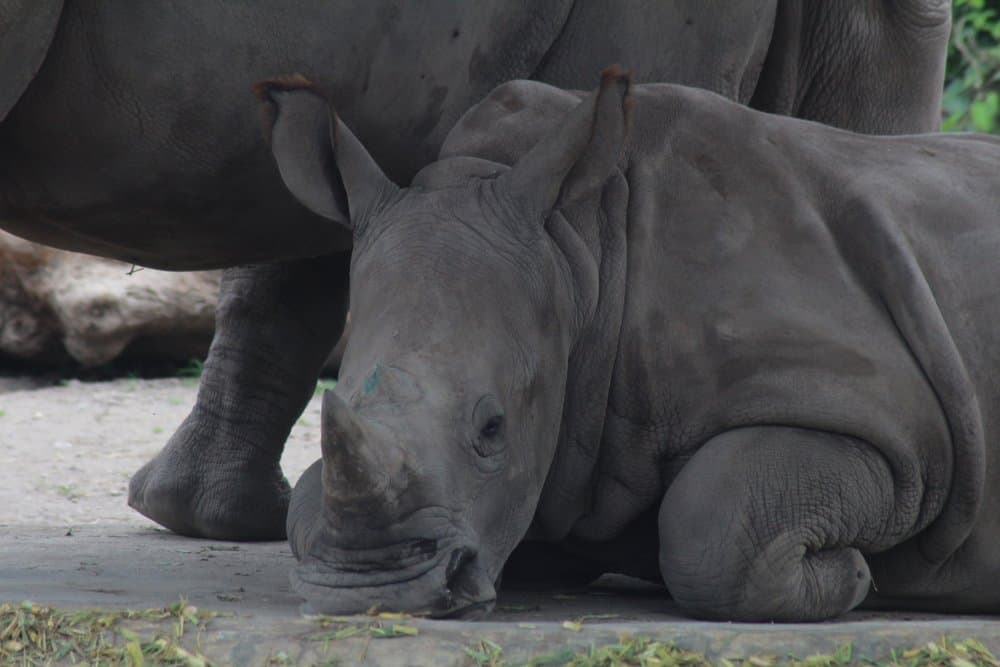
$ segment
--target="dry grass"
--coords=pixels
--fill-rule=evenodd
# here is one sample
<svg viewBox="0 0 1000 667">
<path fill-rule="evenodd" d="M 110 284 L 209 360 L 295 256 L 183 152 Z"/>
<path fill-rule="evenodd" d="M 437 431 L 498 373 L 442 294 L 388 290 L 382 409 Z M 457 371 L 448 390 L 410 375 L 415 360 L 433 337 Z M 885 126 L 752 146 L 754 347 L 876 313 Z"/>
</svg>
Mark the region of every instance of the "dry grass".
<svg viewBox="0 0 1000 667">
<path fill-rule="evenodd" d="M 29 667 L 57 664 L 83 664 L 116 667 L 157 666 L 208 667 L 211 663 L 201 652 L 198 639 L 208 620 L 218 614 L 200 611 L 183 600 L 164 608 L 138 611 L 66 610 L 30 603 L 0 604 L 0 665 Z M 725 658 L 713 662 L 703 654 L 683 649 L 672 642 L 643 637 L 621 636 L 617 642 L 582 649 L 569 647 L 515 661 L 506 657 L 504 647 L 486 637 L 463 649 L 466 664 L 477 667 L 546 667 L 560 665 L 571 667 L 704 667 L 715 664 L 725 667 L 845 667 L 849 665 L 875 665 L 879 667 L 1000 667 L 1000 662 L 979 641 L 942 639 L 937 642 L 891 651 L 889 655 L 872 657 L 857 655 L 849 643 L 830 653 L 804 657 L 764 655 Z M 420 634 L 407 615 L 375 613 L 369 619 L 317 617 L 318 631 L 308 638 L 326 645 L 355 637 L 363 642 L 361 661 L 370 641 L 388 638 L 411 638 Z M 267 665 L 281 666 L 298 664 L 283 651 L 268 656 Z M 124 625 L 148 628 L 150 636 L 141 636 Z M 333 656 L 318 663 L 328 667 L 340 664 Z"/>
<path fill-rule="evenodd" d="M 818 654 L 802 658 L 794 656 L 756 656 L 722 659 L 714 663 L 703 654 L 682 649 L 672 642 L 657 641 L 647 638 L 622 636 L 617 643 L 591 647 L 582 651 L 569 648 L 533 657 L 526 661 L 510 662 L 504 658 L 503 648 L 491 640 L 485 639 L 465 649 L 470 664 L 479 667 L 512 667 L 517 664 L 526 667 L 560 666 L 571 667 L 710 667 L 715 664 L 725 667 L 844 667 L 848 665 L 875 665 L 879 667 L 1000 667 L 1000 662 L 977 640 L 952 641 L 947 638 L 922 646 L 893 651 L 887 656 L 872 658 L 855 655 L 850 644 L 845 644 L 830 654 Z"/>
<path fill-rule="evenodd" d="M 214 614 L 200 611 L 183 600 L 165 608 L 139 611 L 64 610 L 28 602 L 0 605 L 0 664 L 30 667 L 60 663 L 76 663 L 118 666 L 166 665 L 189 667 L 207 667 L 210 663 L 197 651 L 188 651 L 179 642 L 189 629 L 200 630 Z M 122 620 L 143 620 L 153 622 L 169 622 L 169 636 L 154 635 L 144 638 L 121 626 Z"/>
</svg>

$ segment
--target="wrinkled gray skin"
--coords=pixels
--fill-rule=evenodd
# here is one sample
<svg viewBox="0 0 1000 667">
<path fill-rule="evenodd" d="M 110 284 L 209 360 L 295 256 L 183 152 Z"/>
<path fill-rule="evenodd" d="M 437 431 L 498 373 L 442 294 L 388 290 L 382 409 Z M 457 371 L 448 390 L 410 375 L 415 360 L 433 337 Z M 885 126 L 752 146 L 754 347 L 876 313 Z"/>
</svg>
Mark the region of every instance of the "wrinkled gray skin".
<svg viewBox="0 0 1000 667">
<path fill-rule="evenodd" d="M 314 90 L 270 90 L 277 110 L 271 145 L 289 189 L 312 209 L 353 228 L 352 328 L 339 385 L 324 397 L 323 459 L 307 471 L 293 492 L 288 534 L 299 561 L 292 584 L 320 612 L 358 612 L 371 605 L 457 615 L 488 609 L 504 562 L 520 540 L 555 545 L 566 571 L 619 571 L 664 581 L 681 607 L 697 617 L 739 620 L 818 620 L 844 613 L 868 598 L 869 603 L 941 611 L 996 612 L 1000 607 L 1000 485 L 995 461 L 1000 427 L 999 335 L 1000 138 L 942 135 L 874 138 L 749 110 L 710 93 L 668 84 L 627 87 L 626 78 L 609 70 L 599 93 L 585 97 L 531 81 L 505 83 L 466 115 L 444 143 L 442 159 L 424 169 L 406 190 L 392 185 Z"/>
<path fill-rule="evenodd" d="M 630 68 L 640 80 L 681 82 L 702 87 L 766 110 L 809 118 L 865 132 L 916 132 L 936 128 L 949 20 L 948 0 L 676 0 L 622 4 L 611 0 L 399 3 L 386 0 L 297 0 L 276 4 L 220 2 L 137 3 L 126 0 L 0 0 L 0 226 L 35 241 L 160 268 L 197 269 L 264 261 L 275 263 L 230 269 L 224 278 L 215 334 L 195 409 L 159 455 L 133 477 L 128 500 L 132 506 L 175 532 L 219 538 L 254 539 L 283 537 L 289 489 L 277 465 L 286 435 L 313 390 L 316 373 L 344 324 L 350 233 L 303 208 L 286 192 L 259 137 L 259 120 L 247 100 L 251 83 L 284 72 L 302 72 L 334 95 L 341 113 L 390 176 L 403 184 L 436 156 L 443 138 L 461 114 L 502 80 L 531 77 L 567 87 L 588 88 L 594 72 L 614 61 Z"/>
</svg>

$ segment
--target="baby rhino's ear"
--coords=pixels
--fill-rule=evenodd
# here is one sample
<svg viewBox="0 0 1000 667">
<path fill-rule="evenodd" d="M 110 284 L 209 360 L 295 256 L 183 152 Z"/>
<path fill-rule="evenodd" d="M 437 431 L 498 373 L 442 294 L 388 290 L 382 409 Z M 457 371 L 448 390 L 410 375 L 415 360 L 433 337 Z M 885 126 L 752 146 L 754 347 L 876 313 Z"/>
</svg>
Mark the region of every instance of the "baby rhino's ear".
<svg viewBox="0 0 1000 667">
<path fill-rule="evenodd" d="M 579 102 L 565 117 L 557 131 L 542 139 L 507 172 L 501 177 L 512 201 L 519 202 L 525 213 L 533 219 L 544 221 L 553 209 L 585 199 L 600 191 L 621 159 L 625 147 L 630 106 L 629 75 L 618 67 L 611 67 L 603 72 L 599 89 Z"/>
<path fill-rule="evenodd" d="M 317 214 L 351 228 L 378 208 L 381 200 L 398 189 L 385 175 L 364 147 L 337 116 L 322 93 L 304 77 L 296 76 L 261 82 L 254 86 L 254 92 L 263 104 L 265 116 L 265 132 L 282 178 L 291 193 L 304 205 Z"/>
</svg>

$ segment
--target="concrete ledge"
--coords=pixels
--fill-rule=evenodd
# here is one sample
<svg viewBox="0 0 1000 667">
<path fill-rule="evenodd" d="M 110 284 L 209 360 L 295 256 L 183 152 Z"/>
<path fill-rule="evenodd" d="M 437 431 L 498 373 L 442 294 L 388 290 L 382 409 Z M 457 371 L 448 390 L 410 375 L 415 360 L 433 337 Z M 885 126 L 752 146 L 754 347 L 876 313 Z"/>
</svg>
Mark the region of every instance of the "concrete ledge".
<svg viewBox="0 0 1000 667">
<path fill-rule="evenodd" d="M 715 660 L 755 655 L 800 656 L 832 652 L 850 642 L 856 656 L 885 657 L 895 648 L 919 646 L 948 636 L 957 639 L 976 638 L 993 651 L 1000 649 L 1000 622 L 993 618 L 857 612 L 838 622 L 795 625 L 707 623 L 681 617 L 660 588 L 621 578 L 606 578 L 587 588 L 530 592 L 503 591 L 495 615 L 478 622 L 382 619 L 362 616 L 323 622 L 298 614 L 298 599 L 288 590 L 287 573 L 294 561 L 285 543 L 243 544 L 188 539 L 159 530 L 98 524 L 73 530 L 17 525 L 0 525 L 0 601 L 19 602 L 25 600 L 68 608 L 139 609 L 162 607 L 182 597 L 200 610 L 228 614 L 208 620 L 201 631 L 187 631 L 181 643 L 221 665 L 324 664 L 335 658 L 343 665 L 475 665 L 465 650 L 487 639 L 502 647 L 505 664 L 517 664 L 537 656 L 617 642 L 622 634 L 672 642 Z M 126 621 L 123 626 L 145 637 L 172 635 L 168 622 Z M 394 623 L 417 629 L 417 635 L 378 639 L 375 634 L 389 634 Z"/>
</svg>

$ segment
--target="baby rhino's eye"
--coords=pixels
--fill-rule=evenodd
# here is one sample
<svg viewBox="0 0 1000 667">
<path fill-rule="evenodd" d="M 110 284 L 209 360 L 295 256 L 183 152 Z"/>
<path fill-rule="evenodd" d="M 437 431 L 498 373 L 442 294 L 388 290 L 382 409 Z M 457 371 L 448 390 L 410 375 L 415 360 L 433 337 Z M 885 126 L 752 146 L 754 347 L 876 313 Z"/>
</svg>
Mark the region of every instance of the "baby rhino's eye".
<svg viewBox="0 0 1000 667">
<path fill-rule="evenodd" d="M 480 436 L 485 439 L 494 439 L 500 435 L 503 425 L 503 415 L 495 415 L 489 419 L 480 431 Z"/>
<path fill-rule="evenodd" d="M 504 432 L 505 428 L 505 417 L 503 409 L 496 397 L 488 394 L 482 397 L 475 407 L 473 419 L 477 430 L 472 443 L 477 455 L 484 458 L 489 458 L 497 455 L 505 448 Z"/>
</svg>

